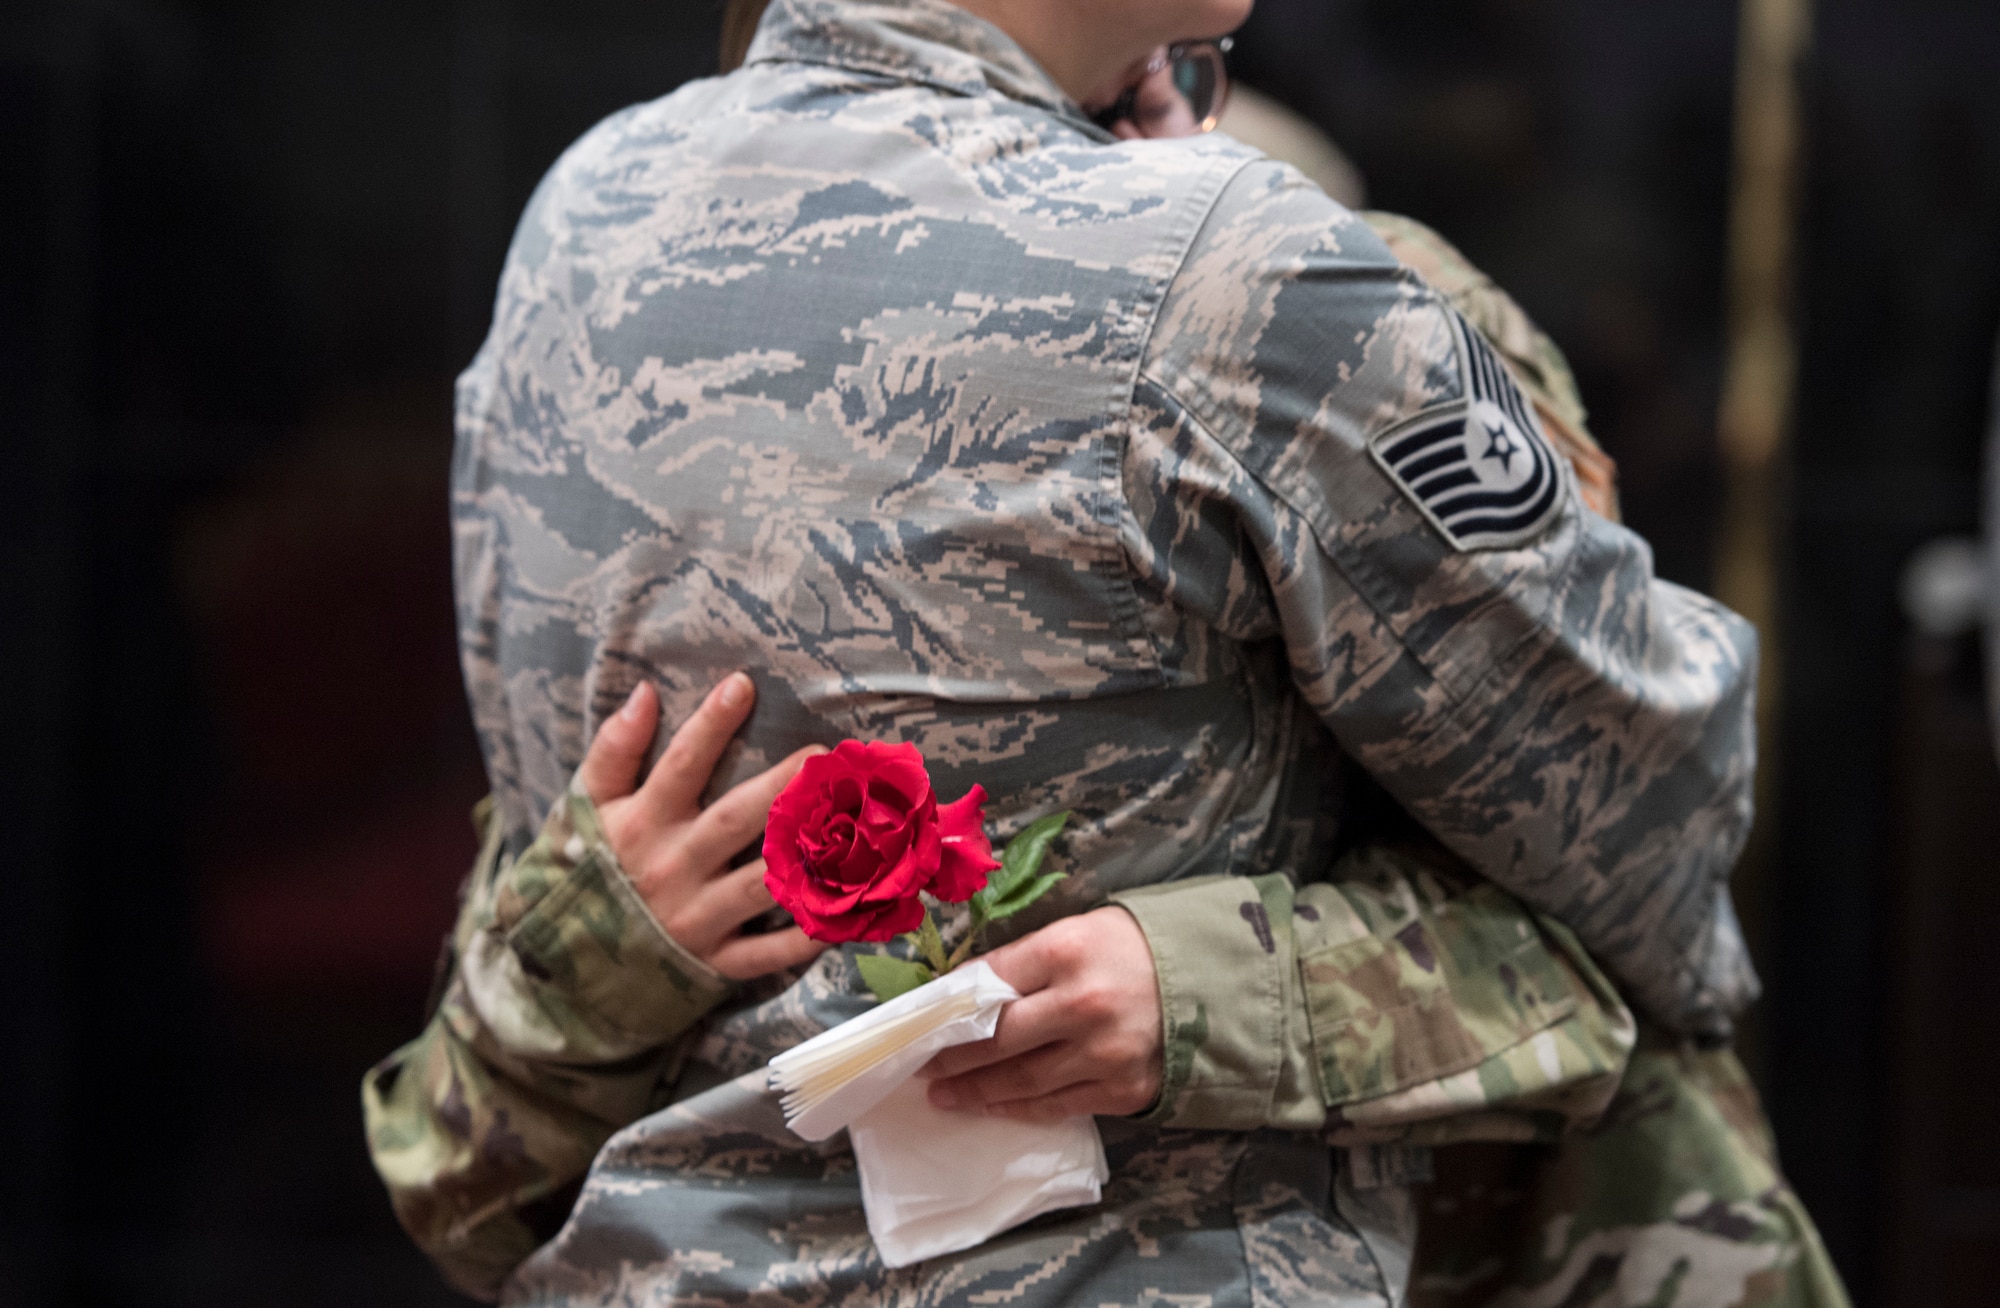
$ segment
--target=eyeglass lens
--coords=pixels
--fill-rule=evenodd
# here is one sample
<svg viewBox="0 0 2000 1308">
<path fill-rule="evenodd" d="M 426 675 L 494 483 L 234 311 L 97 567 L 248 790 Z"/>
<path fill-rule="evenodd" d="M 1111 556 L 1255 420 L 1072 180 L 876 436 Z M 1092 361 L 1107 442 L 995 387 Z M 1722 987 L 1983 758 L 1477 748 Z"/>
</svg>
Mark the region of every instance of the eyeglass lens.
<svg viewBox="0 0 2000 1308">
<path fill-rule="evenodd" d="M 1164 60 L 1155 64 L 1116 102 L 1094 117 L 1107 130 L 1120 121 L 1129 121 L 1138 135 L 1149 138 L 1185 137 L 1213 130 L 1219 120 L 1229 87 L 1222 43 L 1204 42 L 1171 48 Z"/>
<path fill-rule="evenodd" d="M 1191 116 L 1202 132 L 1212 130 L 1219 119 L 1226 89 L 1226 76 L 1221 53 L 1210 45 L 1182 52 L 1171 67 L 1174 88 L 1185 101 Z"/>
</svg>

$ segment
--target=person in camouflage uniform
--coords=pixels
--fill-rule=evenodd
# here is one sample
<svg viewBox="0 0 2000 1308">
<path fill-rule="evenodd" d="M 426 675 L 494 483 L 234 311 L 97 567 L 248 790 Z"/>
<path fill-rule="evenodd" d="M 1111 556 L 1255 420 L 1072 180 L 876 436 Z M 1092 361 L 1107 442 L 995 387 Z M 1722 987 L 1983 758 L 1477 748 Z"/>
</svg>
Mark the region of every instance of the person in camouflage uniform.
<svg viewBox="0 0 2000 1308">
<path fill-rule="evenodd" d="M 1729 1048 L 1679 1040 L 1647 1025 L 1617 1097 L 1603 1118 L 1550 1142 L 1447 1150 L 1439 1159 L 1438 1176 L 1421 1190 L 1426 1213 L 1413 1275 L 1412 1304 L 1559 1303 L 1569 1305 L 1845 1305 L 1845 1292 L 1809 1217 L 1778 1170 L 1773 1142 L 1750 1078 Z M 1563 354 L 1514 301 L 1437 233 L 1406 217 L 1366 211 L 1360 214 L 1399 260 L 1441 293 L 1497 351 L 1533 405 L 1552 442 L 1573 468 L 1584 503 L 1607 519 L 1620 520 L 1615 466 L 1590 435 L 1581 396 Z M 1422 832 L 1404 830 L 1428 859 L 1441 854 Z"/>
<path fill-rule="evenodd" d="M 1749 636 L 1726 612 L 1650 578 L 1642 545 L 1576 505 L 1571 477 L 1485 343 L 1356 220 L 1277 168 L 1226 145 L 1115 148 L 1005 35 L 937 0 L 853 5 L 786 0 L 769 14 L 750 70 L 613 119 L 565 157 L 523 220 L 491 339 L 461 389 L 460 574 L 469 672 L 498 796 L 450 990 L 427 1037 L 370 1076 L 371 1140 L 405 1217 L 467 1287 L 488 1291 L 539 1238 L 530 1209 L 571 1214 L 508 1284 L 517 1302 L 596 1302 L 638 1293 L 704 1301 L 1030 1298 L 1109 1301 L 1387 1302 L 1401 1298 L 1416 1155 L 1393 1142 L 1468 1138 L 1435 1123 L 1506 1118 L 1514 1139 L 1595 1115 L 1631 1036 L 1593 954 L 1663 1023 L 1716 1036 L 1753 989 L 1723 888 L 1747 815 Z M 846 1153 L 790 1139 L 759 1079 L 767 1057 L 863 1007 L 845 954 L 730 999 L 636 904 L 573 791 L 537 840 L 530 814 L 556 800 L 591 728 L 642 678 L 664 686 L 673 718 L 712 675 L 740 661 L 761 669 L 764 700 L 724 780 L 805 741 L 861 734 L 913 740 L 951 781 L 985 782 L 1002 832 L 1056 807 L 1076 808 L 1071 881 L 1027 928 L 1114 898 L 1147 928 L 1168 1016 L 1167 1086 L 1153 1121 L 1106 1124 L 1115 1174 L 1103 1208 L 1051 1216 L 963 1258 L 889 1274 L 870 1258 Z M 1363 854 L 1329 868 L 1344 759 L 1357 760 L 1451 849 L 1550 916 L 1540 923 L 1490 887 Z M 582 1164 L 528 1157 L 524 1115 L 618 1126 L 656 1107 L 604 1147 L 573 1210 L 563 1192 Z M 1174 960 L 1241 961 L 1212 1012 L 1176 981 Z M 1502 464 L 1442 499 L 1409 450 Z M 1353 1150 L 1297 1149 L 1298 1131 Z"/>
<path fill-rule="evenodd" d="M 1410 1301 L 1414 1308 L 1557 1305 L 1574 1308 L 1846 1308 L 1849 1299 L 1815 1226 L 1781 1172 L 1769 1125 L 1749 1075 L 1733 1051 L 1718 1042 L 1679 1038 L 1642 1019 L 1638 1044 L 1608 1110 L 1596 1121 L 1538 1144 L 1465 1144 L 1438 1155 L 1435 1177 L 1424 1189 Z M 1361 215 L 1397 257 L 1446 297 L 1498 350 L 1577 476 L 1581 495 L 1594 512 L 1619 521 L 1615 466 L 1591 435 L 1579 389 L 1562 352 L 1510 297 L 1437 233 L 1406 217 L 1370 211 Z"/>
</svg>

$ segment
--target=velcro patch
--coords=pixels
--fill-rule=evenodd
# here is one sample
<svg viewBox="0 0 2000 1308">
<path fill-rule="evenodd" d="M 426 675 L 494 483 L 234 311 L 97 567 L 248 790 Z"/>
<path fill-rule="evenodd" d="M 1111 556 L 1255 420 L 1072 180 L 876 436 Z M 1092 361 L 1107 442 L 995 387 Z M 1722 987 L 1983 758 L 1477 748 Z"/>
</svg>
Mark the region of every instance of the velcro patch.
<svg viewBox="0 0 2000 1308">
<path fill-rule="evenodd" d="M 1559 517 L 1566 499 L 1564 466 L 1543 433 L 1533 409 L 1486 341 L 1454 312 L 1466 399 L 1429 411 L 1376 437 L 1369 447 L 1377 463 L 1458 551 L 1514 548 L 1539 538 Z"/>
</svg>

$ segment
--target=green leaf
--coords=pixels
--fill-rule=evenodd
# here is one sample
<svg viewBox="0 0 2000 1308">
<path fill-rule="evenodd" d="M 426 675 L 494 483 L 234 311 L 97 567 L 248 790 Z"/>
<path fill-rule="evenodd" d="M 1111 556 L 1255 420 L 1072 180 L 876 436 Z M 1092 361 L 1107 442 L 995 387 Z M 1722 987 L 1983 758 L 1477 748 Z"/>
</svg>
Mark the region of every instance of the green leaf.
<svg viewBox="0 0 2000 1308">
<path fill-rule="evenodd" d="M 1067 873 L 1047 873 L 1020 887 L 1006 898 L 988 906 L 989 919 L 995 921 L 1004 920 L 1030 907 L 1058 883 L 1067 879 Z"/>
<path fill-rule="evenodd" d="M 886 1002 L 930 982 L 935 976 L 931 968 L 923 963 L 902 960 L 886 954 L 856 955 L 855 961 L 864 982 L 880 1001 Z"/>
<path fill-rule="evenodd" d="M 919 952 L 937 974 L 941 975 L 950 969 L 941 935 L 933 916 L 927 909 L 920 929 L 915 935 L 915 943 Z"/>
<path fill-rule="evenodd" d="M 987 887 L 974 896 L 974 912 L 986 920 L 997 920 L 1025 908 L 1033 899 L 1019 904 L 1007 913 L 995 913 L 996 904 L 1014 901 L 1021 891 L 1032 884 L 1055 839 L 1068 823 L 1072 813 L 1065 811 L 1037 820 L 1011 840 L 1001 854 L 1001 866 L 990 873 Z M 1048 887 L 1044 886 L 1035 895 L 1045 892 Z"/>
</svg>

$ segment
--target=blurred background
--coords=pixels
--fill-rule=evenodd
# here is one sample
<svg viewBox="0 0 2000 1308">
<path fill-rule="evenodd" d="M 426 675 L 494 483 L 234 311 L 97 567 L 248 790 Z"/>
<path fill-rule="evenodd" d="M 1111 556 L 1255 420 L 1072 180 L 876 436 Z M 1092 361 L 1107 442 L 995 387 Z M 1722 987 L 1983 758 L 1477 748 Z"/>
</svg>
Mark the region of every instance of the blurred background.
<svg viewBox="0 0 2000 1308">
<path fill-rule="evenodd" d="M 714 71 L 718 0 L 11 0 L 0 12 L 0 745 L 8 854 L 0 1003 L 0 1305 L 439 1305 L 455 1302 L 397 1231 L 364 1156 L 357 1100 L 362 1069 L 419 1029 L 433 961 L 474 846 L 467 813 L 484 788 L 453 649 L 445 495 L 451 381 L 481 338 L 514 216 L 560 149 L 601 116 Z M 1769 994 L 1747 1037 L 1790 1171 L 1862 1304 L 1987 1305 L 2000 1281 L 2000 979 L 2000 793 L 1969 603 L 1951 603 L 1951 575 L 1904 574 L 1927 544 L 1975 534 L 2000 305 L 2000 7 L 1987 0 L 1816 0 L 1795 86 L 1803 135 L 1777 209 L 1775 264 L 1744 243 L 1738 113 L 1741 7 L 1713 0 L 1265 0 L 1237 46 L 1240 78 L 1322 126 L 1349 156 L 1371 203 L 1433 224 L 1513 292 L 1571 354 L 1597 433 L 1621 466 L 1625 510 L 1673 581 L 1769 598 L 1777 692 L 1759 844 L 1740 884 Z M 1754 384 L 1756 359 L 1796 362 L 1796 403 L 1767 411 L 1764 459 L 1732 456 L 1724 391 Z M 1760 285 L 1777 354 L 1743 352 Z"/>
</svg>

